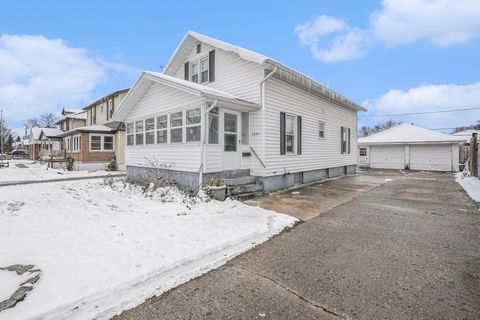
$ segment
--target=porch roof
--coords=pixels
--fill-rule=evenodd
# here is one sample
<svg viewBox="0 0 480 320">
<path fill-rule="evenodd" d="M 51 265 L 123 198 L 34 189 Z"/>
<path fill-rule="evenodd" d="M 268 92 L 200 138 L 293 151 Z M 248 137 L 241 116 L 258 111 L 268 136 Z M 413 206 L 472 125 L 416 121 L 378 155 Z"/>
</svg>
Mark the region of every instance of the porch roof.
<svg viewBox="0 0 480 320">
<path fill-rule="evenodd" d="M 157 72 L 146 71 L 145 70 L 123 100 L 118 109 L 114 114 L 113 121 L 122 121 L 134 105 L 143 95 L 149 87 L 151 83 L 157 83 L 190 94 L 202 97 L 212 101 L 217 100 L 220 106 L 229 107 L 243 111 L 255 111 L 261 109 L 260 105 L 242 99 L 236 96 L 214 88 L 170 76 Z"/>
</svg>

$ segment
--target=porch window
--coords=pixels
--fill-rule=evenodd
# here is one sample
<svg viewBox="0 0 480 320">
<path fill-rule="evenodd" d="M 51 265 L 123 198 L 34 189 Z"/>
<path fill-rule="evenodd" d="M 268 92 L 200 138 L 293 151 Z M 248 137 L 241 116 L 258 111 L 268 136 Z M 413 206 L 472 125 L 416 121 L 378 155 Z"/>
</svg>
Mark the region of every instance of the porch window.
<svg viewBox="0 0 480 320">
<path fill-rule="evenodd" d="M 209 64 L 208 57 L 207 57 L 200 60 L 201 78 L 201 83 L 208 82 L 209 82 Z"/>
<path fill-rule="evenodd" d="M 359 150 L 360 156 L 367 156 L 367 149 L 365 148 L 360 148 Z"/>
<path fill-rule="evenodd" d="M 208 143 L 211 144 L 218 144 L 218 121 L 219 123 L 218 116 L 218 107 L 214 107 L 209 113 L 209 120 Z"/>
<path fill-rule="evenodd" d="M 128 123 L 127 123 L 126 127 L 127 139 L 127 146 L 135 145 L 134 144 L 134 123 L 132 122 Z"/>
<path fill-rule="evenodd" d="M 199 108 L 194 108 L 196 109 L 187 110 L 186 113 L 186 142 L 200 141 L 201 133 L 201 109 Z"/>
<path fill-rule="evenodd" d="M 143 120 L 141 120 L 135 122 L 135 133 L 136 131 L 135 138 L 135 144 L 138 145 L 143 145 L 144 141 L 144 134 L 143 136 L 144 127 Z"/>
<path fill-rule="evenodd" d="M 168 141 L 167 132 L 168 134 L 168 117 L 167 115 L 163 115 L 158 117 L 157 118 L 157 142 L 158 144 L 163 143 L 167 143 Z"/>
<path fill-rule="evenodd" d="M 90 150 L 94 151 L 98 151 L 102 150 L 101 140 L 101 136 L 92 136 L 94 135 L 90 136 Z"/>
<path fill-rule="evenodd" d="M 154 144 L 155 142 L 155 118 L 150 118 L 145 120 L 145 144 Z"/>
<path fill-rule="evenodd" d="M 249 143 L 249 113 L 247 112 L 242 112 L 241 116 L 242 122 L 242 130 L 241 135 L 242 133 L 242 137 L 241 142 L 242 140 L 242 145 L 248 145 Z"/>
<path fill-rule="evenodd" d="M 171 143 L 179 143 L 183 142 L 183 113 L 182 111 L 170 114 L 170 137 Z"/>
<path fill-rule="evenodd" d="M 286 118 L 286 149 L 287 153 L 294 153 L 295 141 L 295 116 L 287 115 Z"/>
<path fill-rule="evenodd" d="M 193 62 L 191 66 L 191 81 L 197 83 L 198 83 L 198 80 L 199 66 L 198 62 Z"/>
<path fill-rule="evenodd" d="M 325 122 L 321 121 L 319 121 L 319 138 L 325 138 Z"/>
</svg>

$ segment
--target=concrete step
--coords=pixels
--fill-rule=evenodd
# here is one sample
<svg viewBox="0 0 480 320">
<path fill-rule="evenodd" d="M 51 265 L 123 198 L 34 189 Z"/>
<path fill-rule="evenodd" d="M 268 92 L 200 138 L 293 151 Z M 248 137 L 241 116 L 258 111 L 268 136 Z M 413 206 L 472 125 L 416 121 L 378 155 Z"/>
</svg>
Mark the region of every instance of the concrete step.
<svg viewBox="0 0 480 320">
<path fill-rule="evenodd" d="M 254 183 L 256 184 L 248 184 L 228 187 L 228 193 L 233 196 L 249 193 L 262 192 L 263 192 L 263 184 L 259 183 Z"/>
<path fill-rule="evenodd" d="M 237 186 L 244 185 L 253 184 L 257 183 L 257 179 L 258 180 L 256 176 L 244 176 L 246 177 L 242 177 L 231 179 L 223 179 L 224 183 L 227 187 L 232 186 Z"/>
</svg>

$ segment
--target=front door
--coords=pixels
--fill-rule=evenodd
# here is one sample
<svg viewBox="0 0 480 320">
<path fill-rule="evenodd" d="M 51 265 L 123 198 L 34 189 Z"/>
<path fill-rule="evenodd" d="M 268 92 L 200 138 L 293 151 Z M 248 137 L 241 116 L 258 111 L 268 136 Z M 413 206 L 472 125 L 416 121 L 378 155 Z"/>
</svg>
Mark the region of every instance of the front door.
<svg viewBox="0 0 480 320">
<path fill-rule="evenodd" d="M 241 127 L 240 122 L 241 116 L 240 112 L 221 109 L 221 128 L 223 133 L 221 137 L 221 144 L 223 147 L 223 157 L 222 164 L 223 170 L 229 170 L 240 169 L 241 163 L 241 147 L 240 143 L 241 135 L 240 129 Z"/>
</svg>

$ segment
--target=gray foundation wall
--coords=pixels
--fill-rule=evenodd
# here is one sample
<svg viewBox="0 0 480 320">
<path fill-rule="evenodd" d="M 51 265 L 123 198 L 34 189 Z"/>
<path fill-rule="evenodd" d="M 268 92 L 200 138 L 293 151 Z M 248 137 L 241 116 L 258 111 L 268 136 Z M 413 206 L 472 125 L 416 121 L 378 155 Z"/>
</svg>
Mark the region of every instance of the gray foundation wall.
<svg viewBox="0 0 480 320">
<path fill-rule="evenodd" d="M 161 176 L 170 181 L 174 182 L 180 189 L 187 190 L 193 190 L 198 188 L 199 180 L 199 173 L 148 168 L 135 166 L 127 166 L 126 171 L 127 179 L 132 182 L 140 184 L 144 184 L 159 174 L 155 175 L 154 170 L 162 170 Z M 313 182 L 341 176 L 348 174 L 356 174 L 356 165 L 345 166 L 308 171 L 303 172 L 303 183 L 309 183 Z M 264 191 L 267 193 L 293 187 L 295 184 L 293 172 L 288 174 L 266 177 L 258 177 L 258 181 L 263 183 Z M 204 174 L 203 181 L 205 185 L 212 177 L 218 177 L 224 179 L 229 179 L 248 176 L 250 175 L 249 170 L 229 170 L 221 172 Z"/>
</svg>

